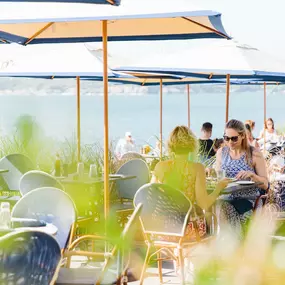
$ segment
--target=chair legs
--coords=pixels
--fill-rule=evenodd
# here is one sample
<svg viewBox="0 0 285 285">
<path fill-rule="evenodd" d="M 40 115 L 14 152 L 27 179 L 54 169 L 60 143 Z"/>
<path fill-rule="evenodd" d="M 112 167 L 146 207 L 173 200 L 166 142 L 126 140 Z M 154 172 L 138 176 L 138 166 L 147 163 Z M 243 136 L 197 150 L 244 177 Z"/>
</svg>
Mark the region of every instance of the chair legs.
<svg viewBox="0 0 285 285">
<path fill-rule="evenodd" d="M 140 285 L 144 285 L 143 284 L 145 273 L 146 270 L 149 262 L 150 254 L 151 246 L 149 243 L 148 246 L 145 259 L 142 270 L 140 278 Z"/>
<path fill-rule="evenodd" d="M 157 254 L 157 258 L 158 262 L 157 260 L 158 268 L 159 276 L 160 284 L 164 283 L 163 282 L 162 267 L 161 252 L 158 252 Z"/>
<path fill-rule="evenodd" d="M 180 268 L 181 272 L 181 284 L 184 285 L 185 285 L 185 279 L 184 264 L 183 249 L 181 248 L 179 248 L 179 257 L 178 255 L 179 260 L 179 264 L 181 269 Z"/>
</svg>

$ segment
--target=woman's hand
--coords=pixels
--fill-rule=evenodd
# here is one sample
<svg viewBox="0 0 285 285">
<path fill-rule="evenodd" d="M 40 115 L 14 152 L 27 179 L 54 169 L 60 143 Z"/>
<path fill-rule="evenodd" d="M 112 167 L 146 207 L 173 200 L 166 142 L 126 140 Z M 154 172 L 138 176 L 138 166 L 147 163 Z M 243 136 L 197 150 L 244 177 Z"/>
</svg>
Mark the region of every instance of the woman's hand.
<svg viewBox="0 0 285 285">
<path fill-rule="evenodd" d="M 217 190 L 218 188 L 219 192 L 226 188 L 231 181 L 230 179 L 226 178 L 225 178 L 221 180 L 217 183 L 216 188 Z"/>
<path fill-rule="evenodd" d="M 253 172 L 249 171 L 241 171 L 236 175 L 236 179 L 241 180 L 249 179 L 253 180 L 255 175 Z"/>
</svg>

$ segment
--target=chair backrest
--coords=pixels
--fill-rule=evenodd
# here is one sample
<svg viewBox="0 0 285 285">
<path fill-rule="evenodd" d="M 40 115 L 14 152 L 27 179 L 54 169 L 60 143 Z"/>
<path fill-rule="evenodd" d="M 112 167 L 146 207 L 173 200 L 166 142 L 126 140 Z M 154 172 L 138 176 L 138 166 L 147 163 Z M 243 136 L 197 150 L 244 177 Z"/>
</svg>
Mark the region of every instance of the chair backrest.
<svg viewBox="0 0 285 285">
<path fill-rule="evenodd" d="M 1 174 L 1 178 L 0 176 L 2 186 L 3 186 L 4 190 L 19 190 L 19 182 L 22 176 L 22 175 L 31 170 L 35 169 L 35 167 L 29 158 L 24 155 L 20 154 L 10 154 L 0 159 L 0 169 L 5 169 L 9 170 L 9 172 Z"/>
<path fill-rule="evenodd" d="M 136 159 L 140 159 L 144 160 L 144 157 L 140 154 L 136 152 L 132 151 L 128 152 L 122 155 L 121 160 L 129 160 Z"/>
<path fill-rule="evenodd" d="M 58 270 L 61 258 L 61 253 L 59 245 L 53 237 L 45 233 L 37 231 L 18 231 L 6 235 L 0 239 L 0 284 L 30 284 L 47 285 L 51 283 Z"/>
<path fill-rule="evenodd" d="M 46 187 L 42 188 L 39 188 L 31 191 L 21 198 L 15 205 L 12 211 L 12 217 L 21 218 L 29 218 L 46 221 L 47 223 L 51 223 L 56 226 L 58 230 L 55 237 L 59 244 L 61 248 L 65 248 L 69 237 L 71 226 L 75 222 L 77 214 L 76 213 L 76 209 L 73 201 L 69 195 L 59 189 L 50 187 Z"/>
<path fill-rule="evenodd" d="M 134 199 L 134 205 L 142 204 L 143 208 L 140 217 L 143 229 L 146 234 L 155 234 L 183 236 L 186 228 L 192 205 L 188 198 L 180 191 L 176 190 L 165 184 L 151 183 L 141 187 L 137 192 Z"/>
<path fill-rule="evenodd" d="M 117 189 L 119 198 L 132 199 L 133 199 L 135 194 L 140 187 L 145 184 L 149 182 L 149 169 L 145 161 L 138 159 L 134 159 L 127 162 L 123 165 L 121 166 L 117 172 L 117 174 L 128 175 L 136 176 L 137 177 L 132 179 L 126 180 L 120 180 L 116 182 Z"/>
<path fill-rule="evenodd" d="M 22 195 L 26 194 L 32 190 L 39 188 L 46 187 L 50 187 L 57 188 L 63 190 L 64 190 L 64 188 L 62 184 L 54 177 L 45 172 L 34 170 L 28 172 L 24 174 L 20 180 L 19 187 L 19 189 Z"/>
</svg>

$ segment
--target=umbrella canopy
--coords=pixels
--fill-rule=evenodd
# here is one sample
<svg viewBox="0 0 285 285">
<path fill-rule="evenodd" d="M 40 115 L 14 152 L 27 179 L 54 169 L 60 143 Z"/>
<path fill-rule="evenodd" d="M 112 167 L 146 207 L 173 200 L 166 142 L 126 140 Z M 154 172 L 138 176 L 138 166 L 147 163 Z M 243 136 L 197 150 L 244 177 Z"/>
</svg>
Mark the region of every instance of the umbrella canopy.
<svg viewBox="0 0 285 285">
<path fill-rule="evenodd" d="M 0 38 L 5 42 L 14 42 L 22 44 L 50 43 L 67 42 L 75 42 L 102 41 L 102 27 L 100 21 L 104 20 L 108 21 L 108 41 L 147 40 L 180 39 L 205 38 L 229 38 L 222 25 L 220 13 L 208 10 L 202 10 L 198 8 L 189 0 L 146 0 L 142 1 L 124 0 L 120 6 L 116 7 L 109 5 L 74 4 L 52 3 L 0 3 L 1 16 L 0 19 Z"/>
<path fill-rule="evenodd" d="M 56 78 L 73 78 L 78 76 L 82 77 L 91 78 L 95 77 L 100 79 L 102 82 L 103 72 L 103 63 L 93 53 L 92 49 L 88 47 L 88 45 L 81 43 L 76 44 L 60 44 L 38 45 L 33 45 L 25 47 L 18 45 L 0 45 L 0 77 L 10 77 L 14 76 L 21 77 Z M 108 77 L 113 78 L 120 75 L 114 73 L 108 68 Z"/>
<path fill-rule="evenodd" d="M 179 75 L 184 76 L 198 76 L 204 78 L 214 79 L 225 78 L 226 74 L 231 74 L 231 78 L 254 79 L 261 81 L 267 80 L 280 81 L 285 80 L 285 62 L 255 48 L 237 43 L 232 41 L 221 41 L 191 49 L 185 49 L 178 52 L 167 55 L 167 60 L 165 60 L 165 55 L 158 54 L 154 56 L 140 57 L 140 61 L 121 67 L 114 69 L 120 71 L 155 72 Z"/>
<path fill-rule="evenodd" d="M 29 2 L 52 2 L 73 3 L 83 3 L 100 4 L 107 4 L 116 5 L 120 5 L 120 0 L 29 0 Z M 0 2 L 26 2 L 26 0 L 0 0 Z"/>
</svg>

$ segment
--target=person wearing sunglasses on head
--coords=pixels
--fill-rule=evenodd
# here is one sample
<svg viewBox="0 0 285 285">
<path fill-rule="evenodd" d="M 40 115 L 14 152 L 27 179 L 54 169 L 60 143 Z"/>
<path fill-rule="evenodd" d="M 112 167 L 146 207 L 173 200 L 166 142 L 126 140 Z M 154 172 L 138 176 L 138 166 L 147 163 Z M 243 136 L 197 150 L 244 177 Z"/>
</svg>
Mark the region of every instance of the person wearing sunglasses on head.
<svg viewBox="0 0 285 285">
<path fill-rule="evenodd" d="M 224 170 L 227 178 L 235 178 L 239 180 L 249 180 L 263 183 L 258 188 L 254 187 L 247 190 L 236 191 L 231 194 L 222 196 L 220 203 L 220 220 L 223 226 L 223 222 L 231 224 L 241 239 L 244 234 L 244 226 L 251 215 L 253 211 L 254 204 L 260 193 L 269 188 L 265 159 L 260 151 L 250 145 L 247 137 L 245 125 L 241 121 L 235 120 L 230 120 L 226 125 L 224 133 L 225 146 L 218 150 L 216 161 L 216 170 Z M 258 206 L 262 206 L 262 202 Z"/>
</svg>

